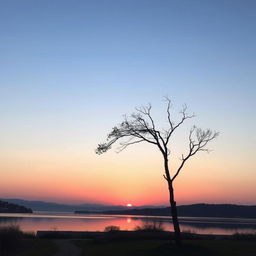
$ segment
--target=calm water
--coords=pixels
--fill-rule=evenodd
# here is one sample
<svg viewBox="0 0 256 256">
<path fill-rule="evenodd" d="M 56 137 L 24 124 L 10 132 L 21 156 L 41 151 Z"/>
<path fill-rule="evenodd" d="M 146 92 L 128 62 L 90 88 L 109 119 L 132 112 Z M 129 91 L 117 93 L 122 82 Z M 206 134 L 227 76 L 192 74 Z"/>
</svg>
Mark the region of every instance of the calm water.
<svg viewBox="0 0 256 256">
<path fill-rule="evenodd" d="M 137 226 L 141 226 L 146 223 L 161 222 L 165 230 L 172 231 L 173 229 L 170 221 L 171 219 L 167 217 L 147 216 L 132 216 L 124 215 L 120 216 L 112 215 L 88 215 L 68 213 L 38 212 L 31 214 L 0 214 L 0 226 L 6 226 L 12 224 L 18 225 L 24 231 L 53 230 L 78 231 L 103 231 L 106 226 L 114 225 L 119 226 L 121 230 L 132 230 Z M 237 232 L 244 233 L 256 233 L 256 219 L 245 219 L 213 218 L 180 217 L 181 231 L 191 231 L 200 234 L 232 234 Z"/>
</svg>

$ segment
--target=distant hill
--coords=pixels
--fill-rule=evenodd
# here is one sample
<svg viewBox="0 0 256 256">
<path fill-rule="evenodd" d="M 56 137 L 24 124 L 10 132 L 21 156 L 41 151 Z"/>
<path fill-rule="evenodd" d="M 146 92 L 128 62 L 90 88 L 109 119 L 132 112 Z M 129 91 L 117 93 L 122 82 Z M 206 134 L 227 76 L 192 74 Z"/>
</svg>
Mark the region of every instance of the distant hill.
<svg viewBox="0 0 256 256">
<path fill-rule="evenodd" d="M 186 217 L 216 217 L 237 218 L 256 218 L 256 206 L 248 206 L 228 204 L 194 204 L 192 205 L 187 205 L 177 206 L 178 215 Z M 136 209 L 136 208 L 127 210 L 103 211 L 99 213 L 103 214 L 122 215 L 138 215 L 161 216 L 171 216 L 171 207 L 165 207 L 163 208 L 152 208 Z M 83 211 L 75 211 L 75 213 L 80 214 L 98 213 L 100 212 Z"/>
<path fill-rule="evenodd" d="M 73 205 L 65 204 L 54 203 L 41 201 L 32 201 L 20 199 L 0 199 L 1 200 L 6 201 L 10 203 L 19 204 L 30 208 L 34 211 L 45 211 L 66 212 L 73 212 L 79 209 L 81 210 L 88 211 L 99 211 L 118 210 L 123 210 L 127 208 L 128 207 L 122 206 L 116 206 L 97 204 L 91 204 L 89 203 Z"/>
<path fill-rule="evenodd" d="M 32 209 L 19 205 L 13 203 L 9 203 L 4 201 L 0 201 L 0 213 L 31 213 L 33 212 Z"/>
</svg>

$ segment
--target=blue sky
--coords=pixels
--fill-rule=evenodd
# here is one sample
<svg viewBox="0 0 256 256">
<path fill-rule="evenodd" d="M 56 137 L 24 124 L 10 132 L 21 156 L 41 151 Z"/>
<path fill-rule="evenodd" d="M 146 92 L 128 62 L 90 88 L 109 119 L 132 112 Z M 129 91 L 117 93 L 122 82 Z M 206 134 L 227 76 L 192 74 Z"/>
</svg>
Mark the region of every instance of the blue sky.
<svg viewBox="0 0 256 256">
<path fill-rule="evenodd" d="M 222 133 L 214 149 L 219 152 L 219 156 L 227 155 L 227 162 L 235 156 L 238 162 L 249 161 L 250 176 L 255 168 L 255 163 L 252 158 L 255 151 L 255 104 L 256 37 L 256 2 L 248 0 L 200 1 L 163 1 L 141 1 L 87 1 L 45 0 L 1 1 L 0 2 L 0 95 L 1 104 L 0 151 L 3 159 L 14 152 L 30 150 L 36 152 L 56 150 L 60 152 L 65 148 L 78 152 L 93 152 L 94 146 L 102 140 L 108 130 L 122 118 L 122 114 L 132 112 L 135 107 L 152 101 L 157 116 L 162 114 L 162 97 L 167 95 L 173 100 L 176 112 L 183 103 L 187 103 L 191 110 L 198 115 L 197 122 L 204 127 L 211 127 Z"/>
</svg>

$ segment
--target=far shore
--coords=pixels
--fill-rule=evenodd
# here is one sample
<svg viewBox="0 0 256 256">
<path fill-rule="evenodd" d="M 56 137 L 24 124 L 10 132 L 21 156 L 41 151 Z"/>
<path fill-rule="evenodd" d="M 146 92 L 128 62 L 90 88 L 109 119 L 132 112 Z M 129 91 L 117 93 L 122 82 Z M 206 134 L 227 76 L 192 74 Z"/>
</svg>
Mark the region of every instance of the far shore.
<svg viewBox="0 0 256 256">
<path fill-rule="evenodd" d="M 92 239 L 96 240 L 117 239 L 159 239 L 166 240 L 174 238 L 174 232 L 168 231 L 153 231 L 149 230 L 131 231 L 122 230 L 110 231 L 106 232 L 106 231 L 50 231 L 40 231 L 40 230 L 36 232 L 36 237 L 41 238 L 45 238 L 50 239 L 48 238 L 61 239 Z M 230 235 L 208 234 L 200 234 L 189 232 L 181 232 L 183 239 L 194 240 L 194 239 L 199 240 L 204 239 L 202 240 L 208 239 L 206 240 L 213 239 L 240 239 L 247 238 L 245 239 L 251 238 L 255 239 L 256 234 L 247 234 L 239 233 Z"/>
</svg>

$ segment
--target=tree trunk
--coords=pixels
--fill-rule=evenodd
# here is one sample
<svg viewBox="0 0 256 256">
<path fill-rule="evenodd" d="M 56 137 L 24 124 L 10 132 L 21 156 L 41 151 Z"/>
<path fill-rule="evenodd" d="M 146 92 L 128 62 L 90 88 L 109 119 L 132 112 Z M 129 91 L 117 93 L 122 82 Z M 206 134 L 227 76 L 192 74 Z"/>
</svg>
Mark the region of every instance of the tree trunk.
<svg viewBox="0 0 256 256">
<path fill-rule="evenodd" d="M 170 175 L 168 161 L 168 157 L 167 153 L 164 157 L 164 163 L 165 169 L 166 179 L 168 183 L 169 194 L 169 198 L 171 207 L 172 220 L 173 224 L 175 237 L 175 241 L 177 246 L 181 246 L 181 243 L 180 230 L 178 218 L 177 211 L 176 202 L 174 197 L 174 193 L 173 184 Z"/>
<path fill-rule="evenodd" d="M 177 246 L 181 246 L 180 230 L 178 218 L 177 211 L 176 202 L 174 198 L 174 192 L 172 182 L 169 182 L 169 188 L 170 200 L 171 210 L 173 226 L 174 227 L 175 241 Z"/>
</svg>

